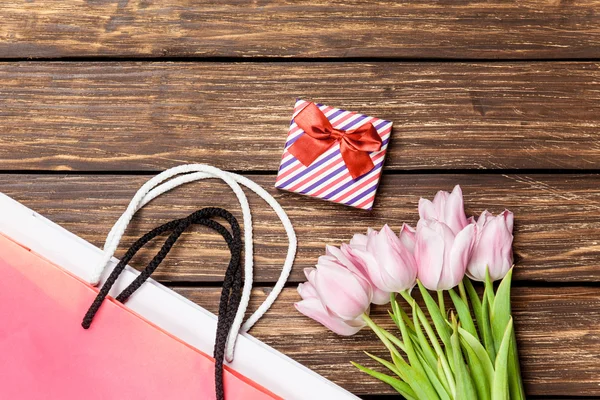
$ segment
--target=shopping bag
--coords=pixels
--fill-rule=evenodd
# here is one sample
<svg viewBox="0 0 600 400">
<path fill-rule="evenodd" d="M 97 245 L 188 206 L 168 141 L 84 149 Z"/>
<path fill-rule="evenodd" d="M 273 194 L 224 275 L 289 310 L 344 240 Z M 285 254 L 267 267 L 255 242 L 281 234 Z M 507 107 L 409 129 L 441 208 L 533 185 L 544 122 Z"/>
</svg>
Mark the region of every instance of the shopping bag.
<svg viewBox="0 0 600 400">
<path fill-rule="evenodd" d="M 86 242 L 6 196 L 0 195 L 1 270 L 0 303 L 0 345 L 4 354 L 0 366 L 0 398 L 37 399 L 50 399 L 87 398 L 159 398 L 163 399 L 214 398 L 214 378 L 211 354 L 216 324 L 215 316 L 151 279 L 124 305 L 109 299 L 98 312 L 93 328 L 86 332 L 80 327 L 81 318 L 98 292 L 89 282 L 91 266 L 102 264 L 106 253 Z M 235 359 L 225 368 L 226 399 L 357 399 L 353 395 L 250 336 L 243 330 L 236 337 L 237 347 Z M 137 272 L 127 266 L 110 295 L 118 293 L 136 278 Z M 178 177 L 182 183 L 214 176 L 194 168 L 186 168 L 185 175 Z M 93 355 L 102 361 L 92 372 L 83 360 Z M 108 266 L 102 273 L 100 281 L 105 279 L 118 260 L 110 259 Z M 144 198 L 136 207 L 144 204 L 168 189 L 163 188 Z M 28 330 L 26 325 L 39 322 L 36 329 Z M 43 342 L 49 338 L 57 341 L 53 346 Z M 54 396 L 48 389 L 56 389 L 60 395 Z M 115 325 L 132 331 L 129 335 Z M 19 345 L 26 349 L 18 352 Z"/>
<path fill-rule="evenodd" d="M 81 328 L 81 319 L 98 293 L 90 285 L 4 236 L 0 236 L 0 313 L 3 321 L 0 328 L 0 398 L 29 400 L 46 399 L 114 399 L 119 398 L 142 399 L 214 399 L 214 360 L 206 354 L 190 346 L 152 324 L 113 299 L 107 299 L 96 315 L 93 326 L 87 331 Z M 224 377 L 224 384 L 228 399 L 269 400 L 281 398 L 226 366 Z"/>
</svg>

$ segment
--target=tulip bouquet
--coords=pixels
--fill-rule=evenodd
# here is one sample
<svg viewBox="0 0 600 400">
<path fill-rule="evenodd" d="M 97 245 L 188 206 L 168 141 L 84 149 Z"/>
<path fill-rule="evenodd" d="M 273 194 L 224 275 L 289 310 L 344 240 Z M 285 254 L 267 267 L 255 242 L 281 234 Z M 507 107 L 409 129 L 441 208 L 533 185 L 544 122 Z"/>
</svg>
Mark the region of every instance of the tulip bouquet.
<svg viewBox="0 0 600 400">
<path fill-rule="evenodd" d="M 485 210 L 477 220 L 465 216 L 461 187 L 456 186 L 451 193 L 439 191 L 432 202 L 422 198 L 419 203 L 420 218 L 415 229 L 404 223 L 398 236 L 386 225 L 379 231 L 369 229 L 366 234 L 357 234 L 341 247 L 327 246 L 325 255 L 320 257 L 316 267 L 304 270 L 308 281 L 297 287 L 302 300 L 294 305 L 300 312 L 341 335 L 353 335 L 365 326 L 371 328 L 390 353 L 390 361 L 366 353 L 390 372 L 384 373 L 353 363 L 360 370 L 390 385 L 407 399 L 471 400 L 525 399 L 521 377 L 510 306 L 510 292 L 513 260 L 512 249 L 513 214 L 508 209 L 496 216 Z M 369 316 L 370 304 L 389 304 L 391 309 L 388 313 L 400 332 L 395 334 L 379 326 Z M 414 287 L 421 296 L 423 307 L 412 297 Z M 483 291 L 477 291 L 472 281 L 483 281 Z M 397 293 L 406 301 L 404 308 L 397 300 Z M 500 285 L 494 286 L 495 280 L 501 280 Z M 447 298 L 453 307 L 446 307 Z"/>
</svg>

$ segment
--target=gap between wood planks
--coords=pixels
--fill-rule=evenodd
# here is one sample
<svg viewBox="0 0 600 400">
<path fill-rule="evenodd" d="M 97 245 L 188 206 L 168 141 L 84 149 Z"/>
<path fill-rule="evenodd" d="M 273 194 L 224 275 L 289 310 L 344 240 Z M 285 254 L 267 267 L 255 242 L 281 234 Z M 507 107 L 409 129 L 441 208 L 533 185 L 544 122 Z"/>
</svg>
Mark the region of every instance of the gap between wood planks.
<svg viewBox="0 0 600 400">
<path fill-rule="evenodd" d="M 15 58 L 0 58 L 0 63 L 23 62 L 117 62 L 174 63 L 196 62 L 201 63 L 327 63 L 384 63 L 388 62 L 401 63 L 413 63 L 417 62 L 432 63 L 479 63 L 492 64 L 511 63 L 580 62 L 600 62 L 600 57 L 566 58 L 537 58 L 529 59 L 505 57 L 501 58 L 474 58 L 456 57 L 452 58 L 418 57 L 351 57 L 347 58 L 333 57 L 318 58 L 314 57 L 188 57 L 184 56 L 178 57 L 132 57 L 98 56 L 76 57 L 64 56 L 66 57 L 37 57 Z"/>
</svg>

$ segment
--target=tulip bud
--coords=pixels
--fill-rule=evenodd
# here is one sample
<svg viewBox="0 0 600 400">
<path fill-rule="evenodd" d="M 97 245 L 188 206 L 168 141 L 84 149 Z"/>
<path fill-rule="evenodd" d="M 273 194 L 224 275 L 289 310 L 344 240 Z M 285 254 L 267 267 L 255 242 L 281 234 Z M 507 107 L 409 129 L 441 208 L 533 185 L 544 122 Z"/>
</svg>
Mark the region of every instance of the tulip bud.
<svg viewBox="0 0 600 400">
<path fill-rule="evenodd" d="M 307 274 L 308 279 L 315 289 L 322 304 L 328 311 L 344 320 L 353 320 L 359 317 L 369 308 L 372 298 L 372 291 L 371 287 L 367 281 L 336 262 L 333 257 L 321 256 L 318 261 L 316 269 L 310 269 Z"/>
<path fill-rule="evenodd" d="M 451 193 L 444 191 L 439 191 L 436 195 L 433 201 L 421 198 L 418 206 L 420 218 L 424 220 L 434 219 L 447 225 L 452 230 L 455 235 L 459 233 L 468 223 L 465 213 L 463 199 L 462 191 L 459 185 L 456 185 Z"/>
<path fill-rule="evenodd" d="M 451 228 L 444 223 L 433 219 L 427 220 L 421 219 L 417 226 L 415 250 L 415 257 L 418 267 L 418 278 L 428 290 L 445 290 L 455 287 L 464 277 L 467 265 L 471 256 L 475 240 L 476 226 L 472 224 L 467 226 L 455 235 Z"/>
<path fill-rule="evenodd" d="M 368 281 L 373 291 L 372 303 L 380 305 L 387 304 L 390 300 L 390 293 L 384 291 L 378 288 L 370 279 L 367 268 L 363 260 L 356 253 L 355 249 L 350 245 L 343 243 L 340 249 L 332 246 L 327 246 L 327 253 L 335 257 L 345 266 L 351 271 Z"/>
<path fill-rule="evenodd" d="M 416 282 L 417 267 L 413 254 L 394 233 L 386 224 L 379 232 L 373 230 L 368 234 L 365 249 L 355 248 L 354 253 L 362 260 L 368 275 L 370 282 L 382 291 L 389 293 L 400 292 L 412 288 Z"/>
<path fill-rule="evenodd" d="M 486 266 L 492 281 L 503 279 L 513 264 L 513 254 L 512 249 L 514 216 L 512 212 L 506 210 L 495 217 L 486 210 L 481 215 L 477 221 L 477 235 L 473 253 L 467 268 L 467 275 L 471 278 L 478 281 L 485 281 Z"/>
<path fill-rule="evenodd" d="M 303 300 L 294 304 L 295 308 L 304 315 L 315 320 L 334 332 L 340 335 L 347 336 L 353 335 L 367 324 L 360 318 L 350 321 L 346 321 L 328 311 L 322 304 L 314 287 L 309 281 L 298 286 L 298 292 Z"/>
</svg>

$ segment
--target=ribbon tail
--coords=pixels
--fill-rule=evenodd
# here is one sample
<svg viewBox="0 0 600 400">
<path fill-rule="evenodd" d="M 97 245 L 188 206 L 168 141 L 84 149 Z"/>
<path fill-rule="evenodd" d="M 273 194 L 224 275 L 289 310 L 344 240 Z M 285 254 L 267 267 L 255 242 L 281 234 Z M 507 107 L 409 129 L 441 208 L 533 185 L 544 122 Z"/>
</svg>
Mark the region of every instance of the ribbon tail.
<svg viewBox="0 0 600 400">
<path fill-rule="evenodd" d="M 341 150 L 341 154 L 350 174 L 354 180 L 364 175 L 373 170 L 374 166 L 373 162 L 369 154 L 365 152 L 359 151 L 354 151 L 344 146 Z"/>
<path fill-rule="evenodd" d="M 315 139 L 305 133 L 301 136 L 288 148 L 288 152 L 301 162 L 304 166 L 308 167 L 311 164 L 328 149 L 335 143 L 335 140 L 321 140 Z"/>
</svg>

